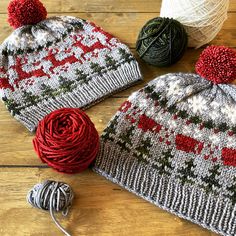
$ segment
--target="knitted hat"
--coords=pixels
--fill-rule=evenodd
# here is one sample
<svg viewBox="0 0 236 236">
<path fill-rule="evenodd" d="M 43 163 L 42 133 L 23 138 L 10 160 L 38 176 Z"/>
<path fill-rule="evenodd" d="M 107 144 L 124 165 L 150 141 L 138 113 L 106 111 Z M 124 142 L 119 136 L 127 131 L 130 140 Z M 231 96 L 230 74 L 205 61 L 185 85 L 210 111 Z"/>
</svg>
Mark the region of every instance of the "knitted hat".
<svg viewBox="0 0 236 236">
<path fill-rule="evenodd" d="M 101 150 L 94 167 L 95 171 L 125 188 L 162 208 L 220 234 L 225 235 L 236 235 L 236 85 L 224 84 L 236 78 L 236 51 L 230 48 L 211 46 L 204 51 L 196 65 L 196 69 L 200 75 L 189 73 L 176 73 L 163 75 L 150 82 L 142 89 L 132 94 L 124 103 L 105 129 L 101 139 Z"/>
<path fill-rule="evenodd" d="M 8 20 L 12 26 L 16 29 L 3 43 L 0 47 L 0 95 L 5 103 L 11 114 L 31 131 L 35 129 L 39 120 L 54 110 L 65 107 L 76 107 L 85 108 L 99 101 L 109 95 L 125 88 L 140 80 L 141 76 L 138 64 L 127 46 L 123 44 L 117 39 L 94 24 L 84 20 L 68 16 L 53 17 L 45 19 L 47 14 L 45 9 L 41 2 L 37 0 L 12 0 L 8 8 L 9 16 Z"/>
</svg>

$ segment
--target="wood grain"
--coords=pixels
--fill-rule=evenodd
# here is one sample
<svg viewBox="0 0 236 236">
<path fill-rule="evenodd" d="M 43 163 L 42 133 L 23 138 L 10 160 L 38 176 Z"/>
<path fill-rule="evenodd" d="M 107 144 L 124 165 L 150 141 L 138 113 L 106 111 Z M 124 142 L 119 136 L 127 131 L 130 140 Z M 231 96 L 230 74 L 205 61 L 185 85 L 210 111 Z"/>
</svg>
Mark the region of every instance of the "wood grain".
<svg viewBox="0 0 236 236">
<path fill-rule="evenodd" d="M 127 0 L 91 0 L 87 1 L 81 0 L 41 0 L 44 4 L 48 12 L 160 12 L 161 4 L 161 0 Z M 0 13 L 5 13 L 8 5 L 9 0 L 0 0 Z M 236 11 L 236 4 L 235 0 L 230 0 L 229 11 Z"/>
<path fill-rule="evenodd" d="M 135 43 L 139 32 L 142 26 L 150 19 L 155 17 L 159 15 L 158 13 L 73 13 L 67 14 L 60 13 L 60 15 L 71 15 L 92 21 L 97 23 L 96 24 L 104 28 L 104 29 L 120 39 L 122 41 L 132 48 L 135 48 Z M 212 42 L 212 44 L 217 44 L 230 46 L 234 47 L 236 39 L 236 34 L 235 13 L 229 13 L 228 18 L 225 23 L 223 28 Z M 12 31 L 6 20 L 7 16 L 6 14 L 0 14 L 0 20 L 1 24 L 0 25 L 0 42 L 2 42 L 5 38 L 9 36 Z M 49 16 L 55 15 L 57 14 L 49 14 Z"/>
<path fill-rule="evenodd" d="M 35 184 L 46 179 L 52 179 L 69 183 L 75 191 L 76 197 L 69 216 L 65 219 L 59 215 L 57 216 L 65 227 L 74 235 L 86 235 L 106 236 L 110 235 L 165 236 L 215 236 L 215 234 L 187 221 L 170 214 L 115 185 L 89 170 L 77 175 L 63 175 L 52 170 L 40 161 L 33 150 L 32 141 L 34 134 L 30 133 L 8 113 L 3 104 L 0 104 L 0 181 L 1 188 L 0 195 L 0 236 L 37 236 L 62 235 L 51 221 L 49 214 L 35 209 L 26 203 L 25 198 L 28 191 Z M 172 72 L 194 72 L 194 65 L 199 55 L 201 50 L 188 49 L 183 58 L 173 66 L 165 68 L 157 68 L 143 63 L 137 56 L 134 49 L 137 36 L 140 29 L 146 21 L 159 15 L 161 0 L 87 0 L 42 0 L 51 16 L 56 15 L 72 15 L 93 21 L 129 45 L 137 58 L 144 78 L 143 82 L 126 90 L 116 94 L 86 111 L 94 123 L 100 134 L 121 103 L 134 91 L 140 88 L 146 83 L 159 75 Z M 230 5 L 228 18 L 219 34 L 211 43 L 215 44 L 224 44 L 229 46 L 236 47 L 236 0 L 230 0 Z M 6 11 L 9 0 L 0 0 L 0 43 L 12 32 L 6 20 Z"/>
<path fill-rule="evenodd" d="M 1 208 L 0 209 L 0 232 L 1 236 L 24 235 L 39 236 L 62 235 L 58 230 L 50 218 L 48 213 L 31 207 L 26 201 L 26 193 L 37 183 L 47 179 L 52 179 L 65 182 L 71 185 L 75 193 L 75 198 L 69 216 L 65 218 L 58 214 L 58 218 L 63 225 L 69 230 L 72 235 L 97 235 L 101 236 L 116 235 L 128 235 L 149 236 L 153 235 L 182 236 L 213 236 L 214 234 L 194 224 L 181 219 L 167 212 L 160 209 L 127 191 L 101 177 L 89 170 L 77 175 L 64 175 L 48 169 L 32 168 L 3 168 L 0 173 L 1 190 L 0 195 Z"/>
<path fill-rule="evenodd" d="M 42 165 L 41 161 L 39 159 L 36 155 L 33 149 L 32 140 L 35 134 L 32 134 L 17 121 L 13 119 L 1 103 L 0 108 L 0 126 L 1 134 L 0 138 L 1 150 L 0 166 L 5 165 Z M 127 98 L 110 98 L 92 107 L 86 111 L 87 113 L 95 124 L 97 130 L 100 134 L 110 119 L 115 113 L 121 104 Z"/>
</svg>

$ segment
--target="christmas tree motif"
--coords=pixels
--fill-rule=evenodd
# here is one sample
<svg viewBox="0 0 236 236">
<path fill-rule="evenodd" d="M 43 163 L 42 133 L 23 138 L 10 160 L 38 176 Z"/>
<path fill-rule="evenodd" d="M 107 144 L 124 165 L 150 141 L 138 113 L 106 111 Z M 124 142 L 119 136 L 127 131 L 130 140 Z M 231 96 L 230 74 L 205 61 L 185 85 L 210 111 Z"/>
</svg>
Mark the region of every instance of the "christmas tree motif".
<svg viewBox="0 0 236 236">
<path fill-rule="evenodd" d="M 233 180 L 233 184 L 225 189 L 227 190 L 231 193 L 225 197 L 227 197 L 231 200 L 233 204 L 236 204 L 236 175 Z"/>
<path fill-rule="evenodd" d="M 173 114 L 177 112 L 177 107 L 174 105 L 170 106 L 167 108 L 167 109 L 169 113 Z"/>
<path fill-rule="evenodd" d="M 119 54 L 120 53 L 122 58 L 127 62 L 130 62 L 134 60 L 133 56 L 129 53 L 125 51 L 127 50 L 120 48 L 119 50 Z"/>
<path fill-rule="evenodd" d="M 160 100 L 161 96 L 160 93 L 154 92 L 150 94 L 150 98 L 156 101 Z M 160 101 L 160 105 L 163 107 L 166 105 L 167 101 L 167 99 L 162 100 Z"/>
<path fill-rule="evenodd" d="M 149 86 L 147 86 L 144 88 L 144 92 L 148 94 L 155 92 L 154 91 L 155 86 L 153 85 Z"/>
<path fill-rule="evenodd" d="M 115 70 L 116 69 L 117 69 L 116 63 L 117 63 L 113 58 L 107 55 L 105 59 L 106 65 L 107 67 Z"/>
<path fill-rule="evenodd" d="M 161 175 L 165 174 L 170 175 L 170 174 L 173 169 L 173 168 L 171 164 L 171 160 L 173 157 L 173 155 L 171 153 L 171 149 L 166 150 L 168 151 L 163 151 L 161 157 L 157 159 L 158 164 L 153 165 L 154 168 L 158 170 L 158 171 Z"/>
<path fill-rule="evenodd" d="M 138 152 L 134 153 L 134 156 L 139 160 L 147 163 L 148 162 L 146 158 L 145 157 L 145 156 L 149 156 L 149 151 L 152 145 L 151 144 L 151 140 L 152 139 L 148 138 L 144 140 L 143 139 L 140 146 L 136 148 L 136 151 Z"/>
<path fill-rule="evenodd" d="M 44 47 L 44 45 L 40 45 L 36 48 L 39 50 L 42 50 Z M 32 48 L 30 48 L 26 51 L 30 52 L 34 52 L 34 49 Z M 52 44 L 51 43 L 51 45 L 52 45 Z"/>
<path fill-rule="evenodd" d="M 209 121 L 203 122 L 204 127 L 210 129 L 214 128 L 214 124 L 212 120 L 207 120 Z"/>
<path fill-rule="evenodd" d="M 22 54 L 24 52 L 23 49 L 18 48 L 17 50 L 16 48 L 16 54 Z M 27 50 L 32 50 L 33 49 L 29 49 Z M 30 51 L 30 52 L 31 52 L 32 51 Z"/>
<path fill-rule="evenodd" d="M 229 129 L 229 125 L 228 127 L 227 123 L 221 123 L 218 127 L 219 131 L 224 132 L 228 130 Z"/>
<path fill-rule="evenodd" d="M 19 112 L 20 109 L 18 108 L 19 104 L 18 104 L 12 99 L 8 99 L 5 97 L 2 98 L 2 99 L 4 102 L 7 108 L 12 114 L 13 116 L 20 113 Z"/>
<path fill-rule="evenodd" d="M 78 76 L 76 80 L 77 81 L 81 83 L 85 83 L 88 84 L 88 82 L 87 75 L 82 71 L 77 69 L 76 71 L 76 75 Z"/>
<path fill-rule="evenodd" d="M 93 71 L 93 72 L 98 74 L 101 75 L 102 75 L 102 71 L 104 68 L 105 67 L 101 67 L 98 63 L 95 63 L 91 62 L 90 67 Z"/>
<path fill-rule="evenodd" d="M 204 177 L 200 178 L 208 185 L 201 186 L 207 191 L 205 192 L 212 192 L 214 186 L 219 188 L 220 186 L 219 181 L 216 177 L 220 175 L 220 171 L 219 170 L 220 166 L 219 165 L 215 165 L 214 167 L 209 170 L 210 175 L 208 175 Z"/>
<path fill-rule="evenodd" d="M 177 115 L 183 119 L 187 118 L 188 116 L 187 111 L 183 110 L 180 110 Z"/>
<path fill-rule="evenodd" d="M 81 22 L 75 21 L 71 21 L 70 24 L 75 27 L 75 28 L 79 30 L 83 30 L 83 24 Z M 72 31 L 73 29 L 74 28 L 70 28 L 69 31 Z"/>
<path fill-rule="evenodd" d="M 132 133 L 134 129 L 134 127 L 130 127 L 130 128 L 126 130 L 126 132 L 120 134 L 119 137 L 119 141 L 116 143 L 120 146 L 125 150 L 130 151 L 130 150 L 127 146 L 127 144 L 132 145 L 132 135 L 133 137 Z"/>
<path fill-rule="evenodd" d="M 42 96 L 49 97 L 53 97 L 54 99 L 54 94 L 53 93 L 54 91 L 50 86 L 43 84 L 41 85 L 42 95 Z"/>
<path fill-rule="evenodd" d="M 46 43 L 46 47 L 50 47 L 52 43 L 49 41 L 47 42 Z"/>
<path fill-rule="evenodd" d="M 107 126 L 103 132 L 102 137 L 105 140 L 109 140 L 114 141 L 114 137 L 113 139 L 110 134 L 116 134 L 116 127 L 118 123 L 118 116 L 114 117 L 109 126 Z"/>
<path fill-rule="evenodd" d="M 166 107 L 168 100 L 166 98 L 162 98 L 164 99 L 160 100 L 160 102 L 159 102 L 161 107 L 163 108 Z M 160 96 L 160 95 L 159 94 L 159 96 Z"/>
<path fill-rule="evenodd" d="M 192 122 L 194 124 L 200 124 L 202 121 L 200 117 L 198 116 L 192 116 L 189 118 L 190 122 Z"/>
<path fill-rule="evenodd" d="M 39 100 L 39 96 L 35 95 L 31 92 L 28 92 L 24 91 L 23 98 L 25 102 L 30 104 L 31 105 L 35 105 L 37 104 Z"/>
<path fill-rule="evenodd" d="M 196 166 L 193 159 L 190 159 L 186 161 L 184 166 L 179 169 L 178 172 L 178 177 L 182 183 L 183 184 L 188 183 L 192 184 L 195 181 L 189 178 L 195 178 L 197 177 L 195 173 L 194 175 L 194 169 Z"/>
<path fill-rule="evenodd" d="M 156 101 L 160 100 L 161 96 L 162 95 L 158 92 L 156 92 L 154 91 L 155 87 L 154 85 L 150 85 L 152 86 L 147 86 L 144 88 L 144 92 L 149 95 L 149 97 L 155 101 Z"/>
<path fill-rule="evenodd" d="M 61 76 L 60 75 L 59 80 L 60 85 L 59 87 L 60 91 L 65 93 L 68 92 L 72 91 L 73 87 L 72 85 L 74 84 L 74 81 L 70 80 L 68 80 L 65 78 Z"/>
<path fill-rule="evenodd" d="M 67 33 L 63 33 L 61 38 L 57 39 L 54 41 L 49 41 L 44 44 L 46 45 L 39 45 L 37 48 L 37 50 L 41 50 L 46 46 L 48 49 L 52 44 L 57 43 L 59 42 L 67 36 Z M 33 47 L 31 50 L 30 48 L 28 49 L 27 50 L 28 53 L 33 52 L 34 52 L 34 51 Z"/>
</svg>

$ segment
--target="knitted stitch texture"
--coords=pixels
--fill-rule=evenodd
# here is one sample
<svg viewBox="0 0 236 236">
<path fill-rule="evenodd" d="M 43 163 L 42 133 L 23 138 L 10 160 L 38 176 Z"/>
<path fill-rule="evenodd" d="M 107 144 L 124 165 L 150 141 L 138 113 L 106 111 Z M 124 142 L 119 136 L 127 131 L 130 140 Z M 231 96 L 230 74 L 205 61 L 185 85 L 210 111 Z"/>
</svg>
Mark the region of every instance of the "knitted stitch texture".
<svg viewBox="0 0 236 236">
<path fill-rule="evenodd" d="M 117 39 L 94 24 L 84 20 L 67 16 L 53 17 L 42 21 L 35 25 L 29 25 L 23 26 L 15 30 L 3 43 L 0 47 L 0 96 L 13 116 L 31 131 L 35 130 L 39 121 L 46 115 L 57 109 L 65 107 L 76 107 L 85 108 L 99 101 L 105 97 L 113 93 L 123 89 L 141 80 L 141 74 L 137 63 L 127 46 L 123 44 Z"/>
<path fill-rule="evenodd" d="M 220 234 L 231 236 L 236 235 L 236 127 L 236 85 L 214 84 L 195 74 L 174 73 L 161 76 L 147 84 L 144 88 L 132 94 L 119 110 L 109 123 L 102 135 L 101 142 L 101 150 L 93 169 L 103 176 L 162 208 Z"/>
</svg>

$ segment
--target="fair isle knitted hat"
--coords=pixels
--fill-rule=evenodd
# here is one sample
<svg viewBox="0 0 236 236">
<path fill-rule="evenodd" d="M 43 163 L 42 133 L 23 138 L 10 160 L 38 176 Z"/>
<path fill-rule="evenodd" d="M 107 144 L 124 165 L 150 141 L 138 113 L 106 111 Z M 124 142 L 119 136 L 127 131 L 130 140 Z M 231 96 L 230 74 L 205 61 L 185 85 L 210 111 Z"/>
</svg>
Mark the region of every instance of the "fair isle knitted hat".
<svg viewBox="0 0 236 236">
<path fill-rule="evenodd" d="M 101 100 L 105 97 L 127 87 L 142 79 L 137 62 L 126 45 L 122 44 L 119 40 L 91 22 L 68 16 L 46 18 L 47 13 L 45 8 L 39 0 L 12 0 L 9 5 L 8 9 L 9 15 L 8 21 L 16 29 L 3 43 L 0 47 L 0 90 L 2 99 L 13 116 L 31 131 L 35 130 L 39 121 L 46 115 L 57 109 L 65 107 L 74 107 L 85 108 Z"/>
<path fill-rule="evenodd" d="M 100 153 L 96 160 L 94 170 L 119 185 L 164 209 L 222 235 L 236 235 L 236 85 L 227 84 L 236 78 L 236 51 L 222 46 L 211 46 L 203 51 L 196 65 L 197 74 L 187 73 L 176 73 L 163 75 L 150 82 L 142 89 L 132 94 L 122 106 L 110 122 L 102 135 Z"/>
</svg>

